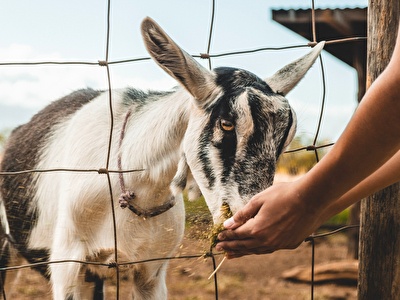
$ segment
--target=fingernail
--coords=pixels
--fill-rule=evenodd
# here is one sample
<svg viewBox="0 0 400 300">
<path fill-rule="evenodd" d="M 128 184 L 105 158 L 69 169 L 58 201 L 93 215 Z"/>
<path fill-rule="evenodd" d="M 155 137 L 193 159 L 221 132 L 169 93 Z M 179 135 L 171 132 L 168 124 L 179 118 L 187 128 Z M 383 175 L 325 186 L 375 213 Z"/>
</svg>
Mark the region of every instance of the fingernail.
<svg viewBox="0 0 400 300">
<path fill-rule="evenodd" d="M 216 248 L 217 251 L 223 251 L 223 248 L 217 244 L 215 248 Z"/>
<path fill-rule="evenodd" d="M 224 221 L 223 226 L 228 229 L 228 228 L 232 227 L 235 223 L 234 219 L 233 218 L 233 217 L 230 218 Z"/>
</svg>

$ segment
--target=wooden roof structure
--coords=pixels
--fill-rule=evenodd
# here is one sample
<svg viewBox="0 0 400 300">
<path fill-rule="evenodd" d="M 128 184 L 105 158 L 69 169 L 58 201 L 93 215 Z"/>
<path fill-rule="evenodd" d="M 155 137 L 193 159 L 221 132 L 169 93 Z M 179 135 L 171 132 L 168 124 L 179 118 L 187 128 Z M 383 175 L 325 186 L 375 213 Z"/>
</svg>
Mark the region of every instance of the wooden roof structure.
<svg viewBox="0 0 400 300">
<path fill-rule="evenodd" d="M 339 59 L 357 70 L 359 82 L 359 101 L 365 92 L 366 61 L 367 49 L 367 41 L 365 38 L 367 35 L 367 8 L 347 8 L 343 9 L 315 9 L 315 16 L 316 41 L 324 41 L 342 40 L 344 41 L 325 45 L 324 49 Z M 272 19 L 282 25 L 310 41 L 313 41 L 312 22 L 312 9 L 280 9 L 278 10 L 272 10 Z M 347 41 L 342 39 L 355 37 L 360 38 L 354 41 Z"/>
</svg>

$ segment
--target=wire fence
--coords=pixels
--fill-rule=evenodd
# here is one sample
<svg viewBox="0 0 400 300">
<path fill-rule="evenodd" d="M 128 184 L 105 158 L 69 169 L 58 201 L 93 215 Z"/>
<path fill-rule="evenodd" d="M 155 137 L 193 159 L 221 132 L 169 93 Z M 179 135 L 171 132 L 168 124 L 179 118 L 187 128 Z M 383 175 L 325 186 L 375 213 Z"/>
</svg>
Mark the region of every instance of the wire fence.
<svg viewBox="0 0 400 300">
<path fill-rule="evenodd" d="M 91 172 L 106 176 L 108 180 L 110 199 L 110 203 L 113 215 L 114 237 L 114 263 L 108 264 L 87 261 L 73 260 L 51 261 L 31 264 L 1 267 L 1 271 L 7 270 L 8 271 L 70 262 L 77 263 L 84 265 L 98 265 L 116 269 L 116 285 L 115 298 L 120 300 L 120 289 L 119 284 L 121 279 L 120 270 L 123 266 L 130 265 L 141 264 L 155 261 L 164 260 L 196 259 L 203 258 L 210 259 L 214 270 L 216 269 L 216 256 L 224 254 L 220 253 L 213 253 L 212 248 L 210 251 L 175 257 L 165 257 L 155 258 L 143 261 L 138 261 L 122 263 L 118 261 L 118 243 L 116 229 L 116 221 L 114 209 L 114 202 L 110 174 L 115 173 L 122 173 L 135 172 L 140 170 L 113 170 L 109 168 L 110 164 L 110 158 L 111 144 L 113 139 L 114 117 L 112 92 L 112 82 L 110 74 L 110 66 L 128 63 L 150 60 L 150 57 L 140 57 L 122 60 L 117 60 L 113 61 L 109 60 L 111 13 L 111 4 L 112 0 L 108 0 L 107 5 L 106 52 L 104 60 L 94 61 L 57 61 L 51 60 L 47 61 L 25 62 L 0 62 L 0 67 L 5 66 L 27 66 L 50 65 L 87 65 L 100 66 L 106 69 L 108 88 L 110 92 L 108 97 L 110 116 L 110 126 L 108 140 L 108 149 L 107 158 L 105 166 L 98 169 L 70 169 L 66 168 L 44 169 L 36 169 L 11 172 L 1 172 L 0 176 L 13 176 L 26 173 L 73 172 Z M 192 57 L 208 60 L 208 65 L 211 70 L 214 57 L 215 58 L 267 51 L 281 51 L 279 50 L 307 47 L 311 47 L 317 44 L 315 12 L 314 1 L 311 1 L 311 24 L 313 40 L 306 44 L 301 44 L 292 46 L 278 47 L 262 47 L 254 49 L 219 53 L 212 53 L 212 40 L 215 23 L 215 10 L 216 0 L 212 0 L 208 39 L 206 52 Z M 320 133 L 322 119 L 324 115 L 326 91 L 325 73 L 323 60 L 320 55 L 319 61 L 323 90 L 317 128 L 313 136 L 313 140 L 312 144 L 299 148 L 290 150 L 286 152 L 312 151 L 315 155 L 316 162 L 320 160 L 318 152 L 321 148 L 330 147 L 334 143 L 322 144 L 318 144 Z M 315 241 L 328 235 L 336 234 L 343 231 L 358 228 L 358 224 L 349 226 L 344 226 L 336 230 L 326 233 L 313 235 L 305 240 L 311 244 L 311 257 L 310 268 L 312 272 L 310 288 L 310 298 L 314 300 L 314 293 Z M 338 39 L 326 41 L 326 45 L 338 43 L 349 43 L 367 39 L 364 37 L 347 37 Z M 218 286 L 218 272 L 213 275 L 215 294 L 215 299 L 219 299 Z M 3 290 L 3 297 L 5 300 L 7 296 Z"/>
</svg>

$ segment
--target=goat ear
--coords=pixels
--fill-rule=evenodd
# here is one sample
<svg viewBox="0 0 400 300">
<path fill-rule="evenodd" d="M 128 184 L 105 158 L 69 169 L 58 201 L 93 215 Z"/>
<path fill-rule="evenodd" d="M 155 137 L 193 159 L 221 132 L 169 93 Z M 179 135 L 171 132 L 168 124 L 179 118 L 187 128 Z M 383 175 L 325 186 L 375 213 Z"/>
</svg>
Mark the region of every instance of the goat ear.
<svg viewBox="0 0 400 300">
<path fill-rule="evenodd" d="M 178 46 L 163 30 L 155 21 L 148 17 L 143 20 L 141 27 L 143 39 L 148 52 L 157 63 L 170 75 L 178 81 L 198 100 L 204 100 L 211 94 L 215 86 L 213 75 L 210 71 L 203 67 L 192 57 Z"/>
<path fill-rule="evenodd" d="M 320 42 L 306 55 L 299 59 L 287 65 L 278 71 L 272 76 L 265 80 L 274 92 L 285 95 L 291 91 L 304 76 L 314 63 L 317 58 L 322 50 L 326 42 Z"/>
</svg>

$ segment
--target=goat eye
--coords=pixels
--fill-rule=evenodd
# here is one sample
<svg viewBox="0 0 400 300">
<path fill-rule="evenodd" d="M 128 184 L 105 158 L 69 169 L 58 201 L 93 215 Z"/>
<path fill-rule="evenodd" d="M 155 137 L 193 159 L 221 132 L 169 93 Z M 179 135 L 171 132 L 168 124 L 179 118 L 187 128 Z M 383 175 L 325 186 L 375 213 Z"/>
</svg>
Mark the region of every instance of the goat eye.
<svg viewBox="0 0 400 300">
<path fill-rule="evenodd" d="M 220 120 L 220 125 L 223 130 L 226 131 L 233 131 L 235 127 L 233 123 L 230 121 L 223 119 Z"/>
</svg>

